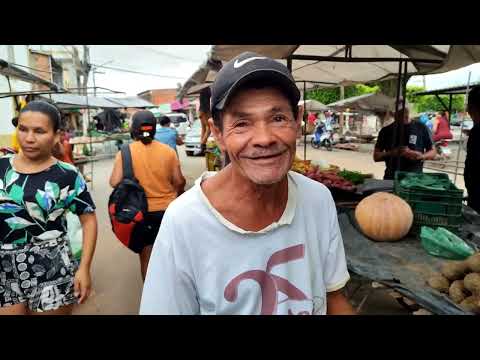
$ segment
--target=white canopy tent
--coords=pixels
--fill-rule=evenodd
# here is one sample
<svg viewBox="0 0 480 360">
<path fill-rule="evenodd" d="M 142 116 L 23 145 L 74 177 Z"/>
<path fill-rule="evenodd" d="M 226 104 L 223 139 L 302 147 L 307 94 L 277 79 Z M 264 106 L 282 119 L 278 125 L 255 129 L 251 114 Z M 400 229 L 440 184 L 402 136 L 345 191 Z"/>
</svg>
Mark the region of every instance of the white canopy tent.
<svg viewBox="0 0 480 360">
<path fill-rule="evenodd" d="M 394 77 L 399 73 L 399 60 L 408 60 L 407 72 L 409 75 L 439 73 L 457 69 L 480 61 L 480 45 L 474 45 L 324 45 L 214 45 L 211 51 L 211 59 L 218 61 L 228 61 L 243 52 L 250 51 L 277 59 L 289 59 L 293 76 L 297 80 L 330 82 L 340 85 L 350 85 L 354 83 L 362 83 Z"/>
<path fill-rule="evenodd" d="M 368 112 L 384 112 L 389 111 L 393 112 L 395 109 L 395 99 L 387 96 L 381 93 L 370 93 L 352 97 L 332 103 L 328 104 L 327 106 L 338 111 L 343 111 L 347 109 L 351 109 Z"/>
<path fill-rule="evenodd" d="M 406 99 L 400 95 L 405 93 L 408 76 L 446 72 L 466 66 L 480 61 L 480 45 L 309 45 L 214 45 L 211 50 L 207 64 L 216 64 L 215 72 L 219 70 L 219 65 L 246 51 L 250 51 L 279 60 L 285 63 L 290 70 L 300 89 L 307 90 L 307 82 L 313 83 L 317 86 L 342 86 L 388 79 L 399 78 L 395 103 L 395 112 L 404 107 Z M 204 84 L 207 74 L 203 78 L 197 77 L 195 85 Z M 187 82 L 182 89 L 181 97 L 192 85 Z M 400 132 L 404 131 L 401 126 Z"/>
<path fill-rule="evenodd" d="M 302 107 L 306 106 L 305 107 L 305 110 L 308 111 L 316 112 L 325 111 L 329 110 L 329 107 L 318 101 L 312 99 L 304 101 L 304 100 L 299 101 L 298 105 Z"/>
</svg>

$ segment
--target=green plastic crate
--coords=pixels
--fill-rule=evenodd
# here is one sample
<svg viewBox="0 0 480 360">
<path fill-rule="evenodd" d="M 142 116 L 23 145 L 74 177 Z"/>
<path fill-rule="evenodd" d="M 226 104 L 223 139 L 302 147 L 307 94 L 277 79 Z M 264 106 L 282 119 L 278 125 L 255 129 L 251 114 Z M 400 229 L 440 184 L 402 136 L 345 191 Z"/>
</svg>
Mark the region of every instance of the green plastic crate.
<svg viewBox="0 0 480 360">
<path fill-rule="evenodd" d="M 414 214 L 414 223 L 416 230 L 423 225 L 433 227 L 441 226 L 453 231 L 457 231 L 463 221 L 462 211 L 463 191 L 459 189 L 452 183 L 450 190 L 426 190 L 408 189 L 401 186 L 400 181 L 406 176 L 407 172 L 396 172 L 395 179 L 394 190 L 396 194 L 407 202 L 411 207 Z M 428 175 L 435 176 L 444 179 L 449 179 L 447 174 L 441 173 L 428 173 Z"/>
</svg>

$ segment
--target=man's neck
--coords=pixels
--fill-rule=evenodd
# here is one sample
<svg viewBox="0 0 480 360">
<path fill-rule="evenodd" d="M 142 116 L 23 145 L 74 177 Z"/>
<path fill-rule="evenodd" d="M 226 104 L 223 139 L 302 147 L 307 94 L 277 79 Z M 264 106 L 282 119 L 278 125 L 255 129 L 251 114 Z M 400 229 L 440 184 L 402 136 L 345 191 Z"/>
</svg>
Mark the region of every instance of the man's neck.
<svg viewBox="0 0 480 360">
<path fill-rule="evenodd" d="M 230 165 L 215 176 L 202 184 L 202 188 L 205 194 L 215 209 L 228 220 L 243 229 L 251 231 L 257 231 L 262 229 L 270 224 L 279 220 L 285 210 L 288 199 L 288 179 L 286 175 L 280 182 L 269 185 L 258 185 L 247 179 Z"/>
</svg>

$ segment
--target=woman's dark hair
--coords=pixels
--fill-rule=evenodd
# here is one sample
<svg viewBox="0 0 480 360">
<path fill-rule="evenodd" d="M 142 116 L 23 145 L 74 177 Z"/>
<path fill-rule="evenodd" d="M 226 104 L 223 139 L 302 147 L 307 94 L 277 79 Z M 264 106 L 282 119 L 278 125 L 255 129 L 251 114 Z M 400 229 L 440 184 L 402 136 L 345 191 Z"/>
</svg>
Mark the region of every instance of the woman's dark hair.
<svg viewBox="0 0 480 360">
<path fill-rule="evenodd" d="M 171 119 L 167 116 L 164 115 L 159 118 L 159 124 L 162 126 L 169 125 L 167 124 L 171 123 Z"/>
<path fill-rule="evenodd" d="M 291 101 L 289 97 L 282 87 L 278 85 L 275 81 L 268 82 L 263 79 L 249 81 L 245 85 L 240 85 L 236 90 L 235 88 L 235 93 L 242 91 L 253 89 L 257 89 L 255 90 L 271 87 L 278 89 L 288 100 L 290 104 L 295 120 L 298 115 L 298 104 Z M 223 113 L 227 107 L 228 103 L 225 106 L 223 111 L 220 111 L 215 108 L 211 109 L 212 117 L 215 125 L 221 130 L 223 130 Z"/>
<path fill-rule="evenodd" d="M 45 101 L 32 101 L 27 104 L 20 112 L 20 114 L 31 111 L 34 112 L 39 112 L 47 116 L 50 120 L 52 124 L 54 132 L 58 131 L 61 125 L 61 120 L 62 118 L 60 112 L 56 106 Z"/>
</svg>

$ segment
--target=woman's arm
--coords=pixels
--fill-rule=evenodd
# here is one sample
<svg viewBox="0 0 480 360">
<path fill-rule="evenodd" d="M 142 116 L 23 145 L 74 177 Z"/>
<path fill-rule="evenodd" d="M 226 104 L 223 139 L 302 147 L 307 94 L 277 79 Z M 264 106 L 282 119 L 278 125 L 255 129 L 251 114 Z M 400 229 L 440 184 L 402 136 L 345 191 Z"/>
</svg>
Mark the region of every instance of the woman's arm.
<svg viewBox="0 0 480 360">
<path fill-rule="evenodd" d="M 183 145 L 184 143 L 183 139 L 178 135 L 178 132 L 176 135 L 176 144 L 179 145 Z"/>
<path fill-rule="evenodd" d="M 90 269 L 96 245 L 97 237 L 97 219 L 95 213 L 89 213 L 78 216 L 82 225 L 83 241 L 83 245 L 81 261 L 77 272 L 75 275 L 74 286 L 75 296 L 79 298 L 79 303 L 81 304 L 89 297 L 91 289 L 91 284 Z"/>
<path fill-rule="evenodd" d="M 115 188 L 122 180 L 123 178 L 123 167 L 121 155 L 122 154 L 118 153 L 115 159 L 113 168 L 109 183 L 110 183 L 111 187 Z"/>
</svg>

